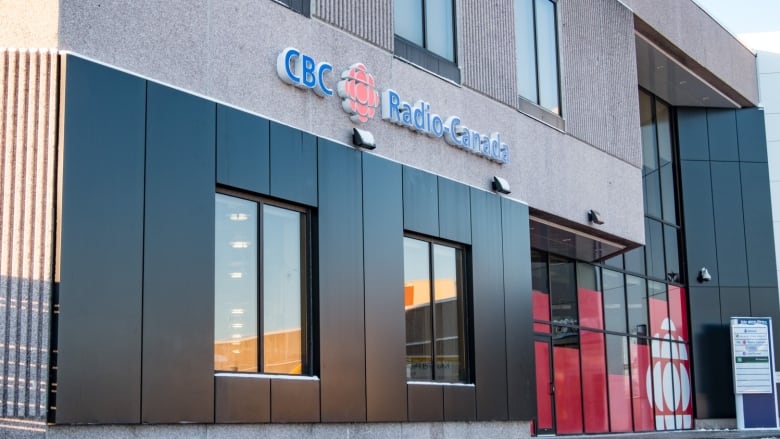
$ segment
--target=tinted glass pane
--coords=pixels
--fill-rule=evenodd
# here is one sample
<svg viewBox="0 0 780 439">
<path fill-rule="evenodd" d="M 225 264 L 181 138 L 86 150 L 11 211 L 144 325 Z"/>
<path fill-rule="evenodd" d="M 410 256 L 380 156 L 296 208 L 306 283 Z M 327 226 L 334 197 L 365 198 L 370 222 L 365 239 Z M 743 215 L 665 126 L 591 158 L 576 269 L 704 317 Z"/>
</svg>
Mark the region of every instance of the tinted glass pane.
<svg viewBox="0 0 780 439">
<path fill-rule="evenodd" d="M 404 238 L 404 293 L 406 324 L 407 378 L 411 380 L 429 380 L 433 378 L 432 363 L 432 327 L 430 307 L 431 293 L 430 271 L 429 264 L 429 243 L 411 238 Z"/>
<path fill-rule="evenodd" d="M 604 327 L 602 304 L 601 281 L 600 271 L 599 267 L 583 263 L 577 263 L 578 302 L 579 312 L 579 326 L 600 329 Z"/>
<path fill-rule="evenodd" d="M 514 4 L 516 48 L 517 77 L 518 91 L 521 96 L 536 103 L 538 99 L 537 91 L 535 39 L 533 4 L 534 0 L 515 0 Z"/>
<path fill-rule="evenodd" d="M 567 327 L 553 326 L 553 362 L 555 393 L 555 409 L 557 433 L 562 434 L 581 433 L 583 429 L 582 400 L 581 373 L 580 365 L 579 336 L 576 329 Z"/>
<path fill-rule="evenodd" d="M 676 282 L 681 283 L 682 281 L 679 263 L 679 254 L 677 234 L 678 232 L 677 228 L 666 225 L 664 227 L 664 239 L 666 264 L 667 280 L 670 282 Z"/>
<path fill-rule="evenodd" d="M 679 380 L 673 376 L 672 380 L 674 384 L 674 400 L 675 428 L 680 429 L 689 429 L 693 427 L 692 414 L 692 383 L 690 374 L 691 368 L 689 352 L 689 346 L 683 343 L 674 343 L 671 350 L 672 358 L 672 373 L 677 374 Z"/>
<path fill-rule="evenodd" d="M 605 355 L 605 339 L 603 333 L 583 330 L 580 334 L 581 348 L 581 361 L 583 397 L 584 424 L 586 433 L 599 433 L 609 431 L 608 420 L 607 385 L 607 379 Z"/>
<path fill-rule="evenodd" d="M 574 262 L 566 259 L 555 257 L 550 257 L 550 281 L 551 313 L 552 321 L 563 324 L 572 325 L 578 325 L 576 284 L 575 279 L 575 266 Z"/>
<path fill-rule="evenodd" d="M 669 108 L 663 103 L 656 101 L 656 110 L 657 132 L 662 199 L 664 220 L 676 224 L 676 204 L 674 187 L 672 145 L 671 128 L 669 116 Z"/>
<path fill-rule="evenodd" d="M 269 205 L 263 205 L 263 331 L 264 335 L 263 362 L 264 371 L 270 373 L 301 374 L 303 362 L 302 305 L 303 290 L 302 286 L 301 223 L 301 213 Z"/>
<path fill-rule="evenodd" d="M 426 32 L 425 33 L 427 49 L 451 61 L 454 61 L 453 3 L 452 0 L 426 0 L 425 7 Z"/>
<path fill-rule="evenodd" d="M 626 336 L 606 335 L 607 345 L 607 370 L 609 386 L 609 397 L 610 431 L 615 432 L 627 432 L 632 431 L 631 388 L 629 354 Z"/>
<path fill-rule="evenodd" d="M 634 418 L 634 425 L 635 431 L 650 431 L 655 429 L 655 418 L 652 403 L 652 374 L 647 372 L 650 370 L 651 360 L 649 346 L 647 340 L 630 337 L 631 391 L 632 389 L 632 407 Z"/>
<path fill-rule="evenodd" d="M 555 11 L 555 3 L 549 0 L 536 0 L 537 57 L 538 61 L 539 96 L 539 105 L 555 113 L 560 114 L 558 91 L 558 75 L 556 26 Z"/>
<path fill-rule="evenodd" d="M 669 333 L 667 288 L 666 284 L 652 281 L 648 281 L 648 297 L 650 321 L 650 335 L 657 338 L 664 337 Z"/>
<path fill-rule="evenodd" d="M 669 286 L 668 292 L 669 296 L 669 305 L 670 319 L 673 325 L 673 338 L 678 341 L 685 342 L 689 342 L 687 320 L 687 310 L 686 291 L 684 288 L 673 286 Z"/>
<path fill-rule="evenodd" d="M 666 273 L 664 261 L 665 257 L 664 251 L 663 234 L 663 227 L 660 222 L 650 219 L 646 219 L 645 229 L 646 235 L 645 247 L 647 267 L 647 276 L 659 279 L 666 279 Z"/>
<path fill-rule="evenodd" d="M 464 347 L 462 309 L 462 295 L 460 265 L 460 252 L 453 248 L 433 244 L 434 264 L 434 280 L 436 335 L 436 362 L 435 377 L 437 381 L 459 381 L 465 378 L 462 374 L 465 370 L 464 359 Z"/>
<path fill-rule="evenodd" d="M 648 336 L 647 318 L 647 311 L 646 282 L 644 279 L 633 276 L 626 276 L 626 287 L 628 315 L 629 333 L 635 335 Z"/>
<path fill-rule="evenodd" d="M 422 47 L 423 45 L 423 13 L 422 0 L 394 0 L 394 26 L 395 34 Z"/>
<path fill-rule="evenodd" d="M 604 311 L 605 324 L 607 330 L 626 333 L 626 320 L 625 287 L 623 274 L 607 270 L 603 270 L 603 289 Z"/>
<path fill-rule="evenodd" d="M 645 262 L 644 247 L 639 247 L 628 252 L 624 254 L 625 260 L 625 267 L 626 271 L 642 274 L 646 273 L 645 272 Z"/>
<path fill-rule="evenodd" d="M 656 128 L 653 121 L 652 104 L 652 97 L 644 92 L 640 92 L 640 109 L 641 131 L 643 150 L 643 175 L 644 189 L 645 211 L 646 215 L 661 217 L 660 179 L 657 155 L 656 138 Z"/>
<path fill-rule="evenodd" d="M 604 261 L 604 265 L 610 267 L 621 269 L 623 269 L 623 255 L 619 255 L 608 259 Z"/>
<path fill-rule="evenodd" d="M 256 203 L 216 193 L 215 215 L 215 371 L 258 372 L 257 296 L 257 207 Z"/>
<path fill-rule="evenodd" d="M 666 430 L 692 428 L 692 402 L 690 374 L 690 365 L 687 344 L 670 342 L 668 336 L 661 340 L 651 340 L 651 353 L 653 361 L 652 375 L 654 408 L 657 430 Z"/>
</svg>

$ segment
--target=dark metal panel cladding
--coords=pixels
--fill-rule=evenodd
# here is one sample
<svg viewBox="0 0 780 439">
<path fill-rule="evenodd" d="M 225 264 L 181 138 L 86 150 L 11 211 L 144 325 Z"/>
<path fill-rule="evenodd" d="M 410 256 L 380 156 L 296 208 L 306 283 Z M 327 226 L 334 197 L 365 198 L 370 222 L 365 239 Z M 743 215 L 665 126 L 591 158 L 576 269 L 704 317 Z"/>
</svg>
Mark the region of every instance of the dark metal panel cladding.
<svg viewBox="0 0 780 439">
<path fill-rule="evenodd" d="M 468 422 L 476 421 L 476 411 L 475 388 L 472 386 L 443 386 L 444 420 L 449 422 L 453 421 Z"/>
<path fill-rule="evenodd" d="M 439 236 L 438 193 L 437 176 L 417 169 L 403 166 L 403 197 L 404 229 L 425 234 L 435 237 Z"/>
<path fill-rule="evenodd" d="M 221 105 L 217 105 L 217 182 L 223 184 L 262 194 L 269 194 L 270 190 L 269 155 L 269 121 L 245 112 Z"/>
<path fill-rule="evenodd" d="M 471 231 L 470 200 L 469 187 L 465 185 L 442 177 L 438 177 L 438 198 L 439 204 L 438 208 L 439 226 L 439 237 L 467 244 L 471 243 Z"/>
<path fill-rule="evenodd" d="M 531 279 L 529 206 L 508 199 L 501 198 L 503 244 L 503 258 L 505 301 L 507 373 L 507 385 L 509 418 L 515 420 L 525 420 L 534 419 L 536 415 L 535 382 L 535 365 L 533 359 L 535 355 L 532 320 L 532 284 Z"/>
<path fill-rule="evenodd" d="M 720 287 L 720 302 L 721 320 L 723 324 L 728 325 L 732 316 L 751 316 L 751 297 L 749 287 Z"/>
<path fill-rule="evenodd" d="M 709 148 L 707 138 L 708 134 L 706 113 L 703 109 L 685 108 L 677 108 L 678 142 L 681 160 L 709 160 Z"/>
<path fill-rule="evenodd" d="M 248 375 L 246 376 L 215 376 L 215 423 L 266 423 L 271 421 L 270 412 L 271 408 L 270 401 L 271 379 Z"/>
<path fill-rule="evenodd" d="M 365 293 L 366 375 L 367 421 L 372 422 L 398 422 L 407 420 L 405 361 L 405 339 L 404 300 L 399 288 L 404 282 L 403 259 L 402 173 L 401 165 L 370 154 L 363 154 L 363 221 Z"/>
<path fill-rule="evenodd" d="M 719 286 L 718 263 L 715 236 L 715 225 L 712 198 L 712 191 L 709 161 L 688 161 L 684 160 L 681 164 L 681 176 L 682 204 L 684 216 L 684 230 L 686 241 L 686 257 L 688 269 L 688 278 L 692 282 L 697 278 L 699 271 L 702 267 L 707 267 L 712 279 L 708 286 Z"/>
<path fill-rule="evenodd" d="M 740 161 L 745 162 L 768 162 L 767 151 L 764 108 L 748 108 L 746 109 L 737 110 L 736 114 Z"/>
<path fill-rule="evenodd" d="M 317 206 L 317 139 L 312 135 L 276 122 L 270 122 L 270 189 L 271 195 L 286 200 L 312 206 Z"/>
<path fill-rule="evenodd" d="M 778 291 L 777 287 L 750 287 L 750 294 L 751 316 L 764 317 L 772 317 L 773 336 L 775 346 L 778 345 L 780 338 L 780 309 L 778 305 Z M 780 360 L 780 352 L 775 348 L 775 361 Z"/>
<path fill-rule="evenodd" d="M 712 182 L 713 206 L 717 251 L 719 279 L 721 286 L 748 286 L 743 210 L 740 174 L 740 164 L 736 162 L 714 162 L 710 163 Z M 690 227 L 696 227 L 696 223 L 692 223 Z"/>
<path fill-rule="evenodd" d="M 709 142 L 710 160 L 715 161 L 735 161 L 739 160 L 739 150 L 737 140 L 736 117 L 735 110 L 713 109 L 707 109 L 707 119 Z"/>
<path fill-rule="evenodd" d="M 508 416 L 505 322 L 505 300 L 503 284 L 501 213 L 500 197 L 471 187 L 472 247 L 472 284 L 473 328 L 474 375 L 476 386 L 477 416 L 479 421 L 498 420 L 506 420 Z"/>
<path fill-rule="evenodd" d="M 442 385 L 432 384 L 433 385 L 419 384 L 408 384 L 408 417 L 409 421 L 424 422 L 437 422 L 444 421 L 444 406 Z"/>
<path fill-rule="evenodd" d="M 144 259 L 142 423 L 214 422 L 213 340 L 214 232 L 215 132 L 216 104 L 149 81 L 147 92 L 147 136 Z"/>
<path fill-rule="evenodd" d="M 320 360 L 322 407 L 322 421 L 327 422 L 364 422 L 366 418 L 366 372 L 364 318 L 363 241 L 361 152 L 319 138 L 319 196 L 321 206 L 318 212 L 319 232 L 319 282 Z"/>
<path fill-rule="evenodd" d="M 770 237 L 774 236 L 768 165 L 760 162 L 752 163 L 741 162 L 742 202 L 744 211 L 745 233 L 745 243 L 747 251 L 748 271 L 748 282 L 751 287 L 777 287 L 777 279 L 774 240 Z"/>
<path fill-rule="evenodd" d="M 144 152 L 146 81 L 73 56 L 68 56 L 66 62 L 64 123 L 60 266 L 60 309 L 58 330 L 57 423 L 139 423 L 141 408 L 141 322 L 143 262 Z"/>
<path fill-rule="evenodd" d="M 320 422 L 320 381 L 316 380 L 282 379 L 272 379 L 271 384 L 271 421 L 275 423 L 287 423 Z"/>
<path fill-rule="evenodd" d="M 734 402 L 731 369 L 724 367 L 712 367 L 713 364 L 729 364 L 731 360 L 728 321 L 722 323 L 720 308 L 719 289 L 715 287 L 691 287 L 689 297 L 691 321 L 691 342 L 693 362 L 693 387 L 695 391 L 697 418 L 726 418 L 734 416 Z"/>
</svg>

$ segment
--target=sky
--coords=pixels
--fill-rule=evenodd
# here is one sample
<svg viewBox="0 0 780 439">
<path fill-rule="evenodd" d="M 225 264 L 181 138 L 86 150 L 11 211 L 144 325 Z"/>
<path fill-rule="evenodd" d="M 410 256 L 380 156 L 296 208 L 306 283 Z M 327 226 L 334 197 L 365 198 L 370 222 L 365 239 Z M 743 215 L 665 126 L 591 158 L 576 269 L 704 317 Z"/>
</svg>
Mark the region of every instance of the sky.
<svg viewBox="0 0 780 439">
<path fill-rule="evenodd" d="M 780 0 L 694 0 L 728 30 L 742 39 L 749 47 L 759 50 L 766 50 L 780 53 Z"/>
</svg>

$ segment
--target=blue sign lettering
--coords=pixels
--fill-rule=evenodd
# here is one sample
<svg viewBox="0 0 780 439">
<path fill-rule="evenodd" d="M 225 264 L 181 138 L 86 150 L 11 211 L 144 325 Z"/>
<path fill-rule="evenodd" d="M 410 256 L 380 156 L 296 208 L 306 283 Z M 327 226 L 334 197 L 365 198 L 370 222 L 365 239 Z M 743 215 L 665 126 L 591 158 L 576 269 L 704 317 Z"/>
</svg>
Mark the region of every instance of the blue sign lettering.
<svg viewBox="0 0 780 439">
<path fill-rule="evenodd" d="M 332 71 L 332 65 L 324 62 L 318 63 L 311 57 L 302 53 L 294 48 L 286 48 L 277 56 L 277 73 L 281 80 L 288 84 L 303 88 L 307 88 L 313 90 L 318 96 L 333 96 L 333 90 L 325 85 L 324 78 L 325 74 Z"/>
</svg>

